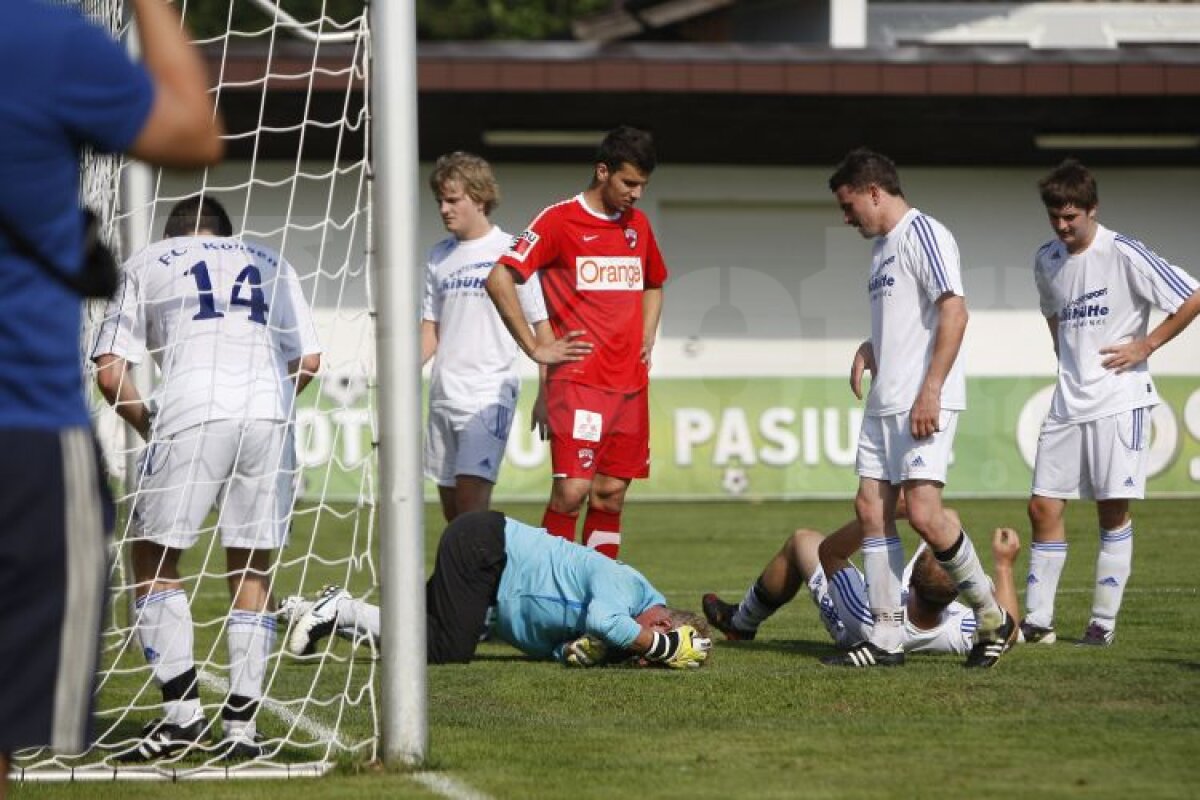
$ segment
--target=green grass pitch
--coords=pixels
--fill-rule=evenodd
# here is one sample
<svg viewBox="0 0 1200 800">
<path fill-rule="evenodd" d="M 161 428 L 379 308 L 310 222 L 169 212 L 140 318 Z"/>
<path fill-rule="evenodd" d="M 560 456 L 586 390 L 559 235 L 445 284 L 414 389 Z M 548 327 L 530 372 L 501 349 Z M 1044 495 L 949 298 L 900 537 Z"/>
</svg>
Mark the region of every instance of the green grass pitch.
<svg viewBox="0 0 1200 800">
<path fill-rule="evenodd" d="M 429 769 L 480 795 L 498 798 L 729 798 L 1200 797 L 1200 589 L 1200 501 L 1146 501 L 1135 505 L 1135 565 L 1114 647 L 1103 651 L 1070 645 L 1087 622 L 1097 542 L 1093 510 L 1087 503 L 1072 503 L 1068 521 L 1071 550 L 1058 595 L 1058 645 L 1017 647 L 990 673 L 966 673 L 958 657 L 911 656 L 905 669 L 876 672 L 833 671 L 817 661 L 832 650 L 805 594 L 766 623 L 753 643 L 718 643 L 710 666 L 695 673 L 620 669 L 572 672 L 553 664 L 530 662 L 504 644 L 484 644 L 476 664 L 429 669 Z M 791 530 L 799 526 L 830 530 L 853 513 L 850 502 L 632 504 L 626 514 L 623 554 L 677 605 L 698 609 L 701 594 L 711 590 L 736 600 Z M 314 798 L 435 797 L 409 774 L 357 764 L 316 780 L 179 783 L 28 784 L 14 786 L 14 798 L 272 798 L 296 792 Z M 990 529 L 1010 524 L 1023 534 L 1018 579 L 1029 561 L 1023 500 L 955 502 L 987 564 Z M 279 679 L 300 682 L 310 679 L 311 666 L 284 661 Z M 431 559 L 441 521 L 437 508 L 429 506 L 426 554 Z M 536 524 L 541 507 L 508 505 L 500 509 Z M 360 669 L 368 656 L 339 641 L 334 650 Z M 337 542 L 336 521 L 327 515 L 322 541 Z M 906 548 L 911 552 L 915 538 L 905 529 Z"/>
</svg>

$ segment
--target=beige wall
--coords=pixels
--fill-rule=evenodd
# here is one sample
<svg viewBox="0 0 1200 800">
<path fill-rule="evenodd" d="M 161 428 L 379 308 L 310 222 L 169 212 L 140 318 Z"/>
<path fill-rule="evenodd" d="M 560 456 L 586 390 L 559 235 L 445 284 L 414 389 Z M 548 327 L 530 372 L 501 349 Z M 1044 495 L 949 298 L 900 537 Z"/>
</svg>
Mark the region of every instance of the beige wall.
<svg viewBox="0 0 1200 800">
<path fill-rule="evenodd" d="M 862 281 L 870 245 L 844 226 L 825 186 L 828 169 L 664 166 L 656 173 L 641 207 L 651 216 L 673 276 L 667 288 L 663 326 L 655 357 L 655 375 L 844 375 L 853 349 L 869 330 Z M 1050 236 L 1034 186 L 1042 170 L 1007 168 L 951 169 L 901 169 L 905 192 L 913 204 L 945 223 L 956 234 L 963 257 L 964 279 L 972 318 L 965 347 L 970 374 L 1054 374 L 1053 354 L 1037 304 L 1030 268 L 1032 253 Z M 331 175 L 327 165 L 304 165 L 309 177 L 288 181 L 293 165 L 270 161 L 257 167 L 257 182 L 247 194 L 245 165 L 227 165 L 209 175 L 209 185 L 238 188 L 223 192 L 235 217 L 248 210 L 251 230 L 279 246 L 314 287 L 329 341 L 335 350 L 362 349 L 366 289 L 362 275 L 365 220 L 354 218 L 363 190 L 356 175 Z M 1168 259 L 1200 277 L 1200 227 L 1193 219 L 1192 191 L 1200 182 L 1200 169 L 1106 169 L 1099 172 L 1102 222 L 1144 241 Z M 546 205 L 581 190 L 589 179 L 589 166 L 501 165 L 496 170 L 505 197 L 493 220 L 514 233 Z M 1159 374 L 1200 374 L 1200 324 L 1153 358 Z M 444 234 L 425 183 L 421 186 L 419 251 L 423 252 Z M 166 177 L 159 195 L 181 195 L 195 185 L 195 179 L 175 175 Z M 284 226 L 285 210 L 291 208 L 292 227 Z"/>
</svg>

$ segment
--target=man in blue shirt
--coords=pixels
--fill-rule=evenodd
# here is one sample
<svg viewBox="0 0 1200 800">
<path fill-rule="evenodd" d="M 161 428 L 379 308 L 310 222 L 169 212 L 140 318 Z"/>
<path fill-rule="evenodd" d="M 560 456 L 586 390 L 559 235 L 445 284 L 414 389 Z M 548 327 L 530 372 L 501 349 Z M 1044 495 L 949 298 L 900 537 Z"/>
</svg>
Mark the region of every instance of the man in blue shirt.
<svg viewBox="0 0 1200 800">
<path fill-rule="evenodd" d="M 83 260 L 83 221 L 79 205 L 79 157 L 85 144 L 100 152 L 125 152 L 150 163 L 182 167 L 216 163 L 223 153 L 222 128 L 208 95 L 207 71 L 171 7 L 160 0 L 131 0 L 140 33 L 144 65 L 131 63 L 122 46 L 72 8 L 31 0 L 6 0 L 0 8 L 0 73 L 10 77 L 0 88 L 0 278 L 0 436 L 6 444 L 0 454 L 0 595 L 0 794 L 2 798 L 12 750 L 48 744 L 63 752 L 79 751 L 87 740 L 107 568 L 107 539 L 113 515 L 85 404 L 79 349 L 81 299 L 61 279 L 78 276 Z"/>
<path fill-rule="evenodd" d="M 496 635 L 532 657 L 556 660 L 573 667 L 588 667 L 631 658 L 675 668 L 697 668 L 706 661 L 711 645 L 705 620 L 697 614 L 667 607 L 665 598 L 636 569 L 594 551 L 493 511 L 462 514 L 448 526 L 440 542 L 433 573 L 427 583 L 427 659 L 431 664 L 469 662 L 473 657 L 489 606 L 496 608 Z M 354 599 L 344 590 L 331 586 L 313 603 L 290 597 L 282 606 L 281 615 L 295 619 L 287 646 L 294 655 L 310 654 L 319 640 L 335 630 L 349 638 L 361 635 L 379 637 L 379 608 Z"/>
</svg>

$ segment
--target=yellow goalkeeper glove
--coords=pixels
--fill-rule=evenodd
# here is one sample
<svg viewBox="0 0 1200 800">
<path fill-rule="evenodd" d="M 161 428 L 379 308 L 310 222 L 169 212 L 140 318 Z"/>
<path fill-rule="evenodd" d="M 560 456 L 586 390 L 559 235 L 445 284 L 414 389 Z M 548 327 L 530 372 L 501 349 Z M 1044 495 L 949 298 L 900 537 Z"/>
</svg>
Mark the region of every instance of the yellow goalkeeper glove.
<svg viewBox="0 0 1200 800">
<path fill-rule="evenodd" d="M 589 635 L 585 635 L 568 643 L 564 649 L 564 662 L 567 667 L 578 668 L 587 668 L 597 666 L 603 663 L 607 656 L 608 649 L 606 643 L 602 640 Z"/>
<path fill-rule="evenodd" d="M 700 667 L 707 658 L 712 645 L 711 640 L 701 636 L 691 625 L 683 625 L 667 633 L 654 632 L 654 638 L 650 648 L 645 655 L 646 659 L 663 663 L 669 667 L 676 669 L 692 669 Z"/>
</svg>

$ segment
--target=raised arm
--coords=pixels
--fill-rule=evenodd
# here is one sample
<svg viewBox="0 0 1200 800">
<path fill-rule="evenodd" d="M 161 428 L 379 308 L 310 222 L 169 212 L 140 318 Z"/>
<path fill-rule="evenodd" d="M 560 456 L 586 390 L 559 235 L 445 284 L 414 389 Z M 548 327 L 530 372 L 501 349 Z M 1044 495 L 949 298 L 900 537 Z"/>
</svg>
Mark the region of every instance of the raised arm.
<svg viewBox="0 0 1200 800">
<path fill-rule="evenodd" d="M 1020 609 L 1013 572 L 1014 564 L 1020 548 L 1020 542 L 1017 532 L 1010 528 L 998 528 L 993 532 L 992 545 L 994 568 L 995 599 L 1018 625 L 1020 622 Z"/>
<path fill-rule="evenodd" d="M 199 51 L 192 45 L 176 11 L 163 0 L 133 0 L 133 11 L 137 24 L 144 63 L 155 85 L 155 97 L 150 115 L 130 149 L 130 154 L 141 160 L 162 166 L 193 167 L 218 163 L 224 154 L 223 125 L 208 94 L 207 70 Z"/>
<path fill-rule="evenodd" d="M 944 382 L 960 350 L 968 319 L 965 299 L 961 296 L 948 293 L 941 296 L 937 302 L 938 310 L 938 325 L 931 358 L 916 400 L 911 409 L 910 424 L 913 437 L 919 439 L 929 437 L 938 430 L 941 407 L 941 395 Z"/>
</svg>

